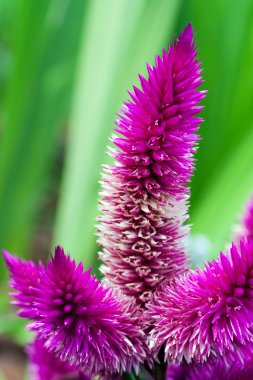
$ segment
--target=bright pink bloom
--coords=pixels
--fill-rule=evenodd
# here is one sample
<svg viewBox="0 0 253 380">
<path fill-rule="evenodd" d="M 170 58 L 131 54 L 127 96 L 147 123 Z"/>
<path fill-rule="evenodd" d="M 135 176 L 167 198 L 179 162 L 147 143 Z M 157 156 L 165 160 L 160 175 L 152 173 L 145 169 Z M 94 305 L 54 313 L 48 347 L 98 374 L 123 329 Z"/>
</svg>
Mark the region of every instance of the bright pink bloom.
<svg viewBox="0 0 253 380">
<path fill-rule="evenodd" d="M 233 245 L 226 255 L 221 253 L 218 259 L 206 264 L 204 269 L 199 269 L 177 279 L 171 287 L 167 287 L 154 297 L 154 303 L 149 305 L 151 314 L 154 319 L 154 327 L 151 333 L 150 345 L 156 354 L 160 349 L 164 345 L 166 360 L 179 363 L 184 360 L 189 363 L 193 361 L 198 362 L 204 362 L 210 357 L 215 356 L 224 358 L 225 363 L 233 361 L 236 355 L 242 361 L 251 357 L 252 353 L 253 329 L 252 321 L 253 315 L 253 240 L 241 241 L 240 248 Z"/>
<path fill-rule="evenodd" d="M 186 270 L 186 252 L 184 240 L 189 228 L 183 224 L 187 220 L 189 189 L 185 185 L 189 183 L 194 166 L 194 155 L 199 137 L 195 134 L 202 120 L 196 116 L 203 107 L 197 105 L 204 97 L 205 92 L 196 90 L 202 84 L 200 65 L 196 56 L 192 27 L 188 26 L 175 42 L 173 47 L 169 46 L 168 51 L 163 51 L 162 57 L 157 56 L 155 68 L 148 65 L 148 79 L 139 76 L 142 89 L 134 88 L 130 95 L 133 100 L 126 102 L 116 123 L 116 131 L 123 137 L 113 136 L 112 141 L 121 150 L 112 150 L 111 154 L 116 161 L 116 165 L 105 167 L 105 174 L 103 178 L 100 207 L 101 215 L 99 219 L 99 242 L 103 249 L 99 257 L 104 263 L 101 269 L 111 287 L 119 289 L 126 295 L 135 297 L 138 303 L 142 304 L 148 301 L 158 285 L 165 281 L 169 281 Z"/>
<path fill-rule="evenodd" d="M 138 371 L 139 363 L 147 359 L 146 353 L 147 351 L 141 326 L 141 318 L 135 306 L 125 298 L 100 284 L 94 276 L 90 276 L 90 269 L 84 272 L 82 263 L 76 266 L 75 261 L 65 254 L 62 248 L 57 247 L 53 258 L 45 267 L 41 266 L 37 267 L 31 263 L 26 263 L 5 253 L 5 259 L 10 270 L 12 280 L 10 285 L 17 291 L 14 295 L 17 305 L 22 307 L 20 315 L 33 321 L 28 327 L 37 333 L 39 338 L 45 341 L 45 345 L 48 350 L 55 352 L 61 361 L 68 360 L 86 371 L 89 370 L 92 374 L 101 372 L 105 373 L 129 371 L 134 367 Z M 29 268 L 37 275 L 37 279 L 28 275 Z"/>
</svg>

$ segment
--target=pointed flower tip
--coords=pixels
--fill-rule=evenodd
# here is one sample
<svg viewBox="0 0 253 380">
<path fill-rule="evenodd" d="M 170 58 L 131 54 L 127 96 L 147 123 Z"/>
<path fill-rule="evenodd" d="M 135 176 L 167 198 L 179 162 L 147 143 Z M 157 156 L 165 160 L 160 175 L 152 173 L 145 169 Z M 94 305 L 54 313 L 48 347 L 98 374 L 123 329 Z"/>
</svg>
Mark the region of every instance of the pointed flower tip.
<svg viewBox="0 0 253 380">
<path fill-rule="evenodd" d="M 192 23 L 188 23 L 188 24 L 185 28 L 183 32 L 183 35 L 189 39 L 192 40 L 194 36 L 194 32 Z"/>
<path fill-rule="evenodd" d="M 55 262 L 56 265 L 62 265 L 69 259 L 69 255 L 67 255 L 62 247 L 58 245 L 58 246 L 55 247 L 55 251 L 53 256 L 52 254 L 52 262 Z"/>
<path fill-rule="evenodd" d="M 3 258 L 7 267 L 9 270 L 11 275 L 14 275 L 14 281 L 16 277 L 17 274 L 18 278 L 20 276 L 22 276 L 22 272 L 26 272 L 26 269 L 36 267 L 34 263 L 20 259 L 18 256 L 10 254 L 8 251 L 4 250 L 2 252 Z"/>
<path fill-rule="evenodd" d="M 4 250 L 2 250 L 2 252 L 3 258 L 6 264 L 9 269 L 10 271 L 12 267 L 15 260 L 15 257 L 11 255 L 8 251 Z"/>
<path fill-rule="evenodd" d="M 33 317 L 35 311 L 33 305 L 37 292 L 40 282 L 42 273 L 44 270 L 44 266 L 40 262 L 38 266 L 31 261 L 20 260 L 18 257 L 10 255 L 6 250 L 4 253 L 5 262 L 10 272 L 9 276 L 11 280 L 9 284 L 15 291 L 14 293 L 10 293 L 10 296 L 14 297 L 15 301 L 11 303 L 17 305 L 20 309 L 18 314 L 22 317 Z"/>
<path fill-rule="evenodd" d="M 58 244 L 55 248 L 55 255 L 64 256 L 65 256 L 65 253 L 63 247 L 59 245 Z"/>
<path fill-rule="evenodd" d="M 190 22 L 180 34 L 178 38 L 179 39 L 175 39 L 175 46 L 180 46 L 185 47 L 189 46 L 190 48 L 194 47 L 195 42 L 194 37 L 194 32 L 193 27 L 191 23 Z"/>
</svg>

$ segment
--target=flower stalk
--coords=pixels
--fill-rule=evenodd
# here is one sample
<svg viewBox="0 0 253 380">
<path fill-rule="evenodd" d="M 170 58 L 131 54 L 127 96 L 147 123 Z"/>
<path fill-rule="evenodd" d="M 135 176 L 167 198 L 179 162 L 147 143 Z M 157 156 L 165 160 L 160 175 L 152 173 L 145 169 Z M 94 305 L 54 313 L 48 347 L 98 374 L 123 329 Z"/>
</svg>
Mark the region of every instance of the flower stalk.
<svg viewBox="0 0 253 380">
<path fill-rule="evenodd" d="M 194 167 L 194 155 L 199 137 L 196 133 L 202 120 L 196 116 L 203 108 L 197 104 L 204 98 L 205 91 L 199 91 L 198 87 L 202 84 L 200 64 L 196 55 L 192 26 L 189 24 L 173 45 L 156 58 L 156 65 L 152 67 L 147 65 L 148 79 L 139 76 L 141 89 L 135 87 L 129 94 L 133 100 L 125 102 L 116 124 L 116 132 L 121 136 L 115 135 L 111 139 L 117 148 L 109 151 L 115 161 L 115 165 L 104 167 L 100 205 L 101 214 L 98 227 L 99 243 L 103 249 L 99 256 L 103 263 L 101 270 L 110 286 L 120 290 L 123 294 L 135 298 L 137 304 L 144 306 L 162 283 L 169 282 L 187 270 L 187 251 L 185 245 L 185 237 L 189 232 L 189 228 L 185 223 L 188 218 L 188 208 L 189 188 L 185 186 L 190 180 Z"/>
</svg>

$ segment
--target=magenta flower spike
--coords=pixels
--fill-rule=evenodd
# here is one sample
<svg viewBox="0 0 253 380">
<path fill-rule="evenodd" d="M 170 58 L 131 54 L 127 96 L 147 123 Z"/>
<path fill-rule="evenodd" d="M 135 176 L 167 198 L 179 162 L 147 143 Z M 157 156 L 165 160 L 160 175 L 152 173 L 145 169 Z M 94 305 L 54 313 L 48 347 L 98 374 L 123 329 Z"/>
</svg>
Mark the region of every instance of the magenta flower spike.
<svg viewBox="0 0 253 380">
<path fill-rule="evenodd" d="M 139 75 L 141 89 L 135 88 L 130 94 L 132 100 L 125 103 L 116 122 L 116 130 L 121 136 L 113 136 L 112 141 L 120 150 L 111 150 L 111 155 L 116 161 L 115 166 L 106 166 L 103 178 L 100 206 L 101 214 L 98 227 L 99 243 L 103 248 L 100 257 L 104 264 L 101 269 L 109 284 L 129 296 L 133 296 L 141 305 L 150 300 L 152 294 L 162 282 L 169 281 L 186 270 L 187 255 L 184 240 L 188 232 L 188 226 L 183 225 L 187 219 L 189 190 L 185 185 L 189 183 L 194 166 L 193 154 L 195 153 L 198 139 L 196 132 L 202 120 L 196 116 L 203 107 L 196 105 L 204 98 L 205 92 L 196 90 L 202 84 L 200 64 L 196 56 L 192 28 L 189 24 L 184 31 L 175 42 L 173 46 L 169 46 L 168 51 L 163 51 L 162 57 L 156 56 L 156 65 L 152 67 L 148 65 L 148 80 Z"/>
<path fill-rule="evenodd" d="M 140 326 L 141 318 L 135 306 L 121 295 L 99 283 L 95 276 L 90 276 L 90 270 L 83 271 L 83 264 L 76 265 L 75 261 L 65 254 L 62 248 L 56 247 L 55 255 L 40 273 L 39 281 L 29 281 L 26 270 L 22 273 L 23 268 L 28 268 L 32 263 L 25 263 L 5 253 L 5 259 L 10 270 L 12 280 L 10 285 L 17 291 L 14 295 L 17 305 L 23 307 L 20 315 L 32 320 L 28 328 L 38 333 L 38 338 L 45 341 L 45 346 L 49 351 L 54 352 L 63 361 L 67 360 L 81 368 L 93 374 L 101 372 L 105 374 L 126 371 L 130 372 L 133 366 L 137 372 L 140 363 L 147 359 L 145 348 L 144 335 Z M 24 297 L 28 297 L 28 302 L 24 302 Z M 36 272 L 36 266 L 32 265 L 34 272 Z"/>
<path fill-rule="evenodd" d="M 253 329 L 252 325 L 253 311 L 253 240 L 241 241 L 240 247 L 232 246 L 225 256 L 222 252 L 218 259 L 206 264 L 204 269 L 199 269 L 175 280 L 171 287 L 166 287 L 154 297 L 154 302 L 149 305 L 151 315 L 154 320 L 154 327 L 150 335 L 150 346 L 156 354 L 160 348 L 164 347 L 166 361 L 177 363 L 184 361 L 189 362 L 205 362 L 208 358 L 217 357 L 222 357 L 226 364 L 236 359 L 243 361 L 252 357 Z"/>
</svg>

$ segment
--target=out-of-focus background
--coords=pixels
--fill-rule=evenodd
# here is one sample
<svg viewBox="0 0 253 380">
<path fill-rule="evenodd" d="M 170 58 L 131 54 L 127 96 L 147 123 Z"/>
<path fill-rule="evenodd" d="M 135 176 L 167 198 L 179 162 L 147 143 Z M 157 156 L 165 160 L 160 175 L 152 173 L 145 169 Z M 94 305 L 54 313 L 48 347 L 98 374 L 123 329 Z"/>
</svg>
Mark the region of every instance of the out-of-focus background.
<svg viewBox="0 0 253 380">
<path fill-rule="evenodd" d="M 253 0 L 232 1 L 228 0 L 57 0 L 0 0 L 0 246 L 25 258 L 46 259 L 55 243 L 63 245 L 77 260 L 83 260 L 86 266 L 98 267 L 95 225 L 101 164 L 109 161 L 105 153 L 108 140 L 113 128 L 113 119 L 132 84 L 137 84 L 137 72 L 146 75 L 145 62 L 153 63 L 155 54 L 159 53 L 189 21 L 193 23 L 200 57 L 203 63 L 204 88 L 208 89 L 203 115 L 205 121 L 200 130 L 202 139 L 197 156 L 196 171 L 192 181 L 191 213 L 192 238 L 189 242 L 194 260 L 215 257 L 231 238 L 232 230 L 253 187 Z M 25 355 L 20 347 L 30 339 L 22 321 L 16 318 L 14 310 L 9 307 L 6 282 L 7 272 L 0 258 L 0 379 L 21 380 Z"/>
</svg>

